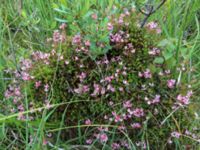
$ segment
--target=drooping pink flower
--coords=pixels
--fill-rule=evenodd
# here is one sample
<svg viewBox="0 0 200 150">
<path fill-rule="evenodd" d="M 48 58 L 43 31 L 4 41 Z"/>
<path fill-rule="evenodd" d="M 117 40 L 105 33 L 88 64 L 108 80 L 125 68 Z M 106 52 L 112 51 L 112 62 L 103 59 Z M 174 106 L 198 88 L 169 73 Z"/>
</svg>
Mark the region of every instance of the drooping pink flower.
<svg viewBox="0 0 200 150">
<path fill-rule="evenodd" d="M 175 131 L 171 133 L 171 136 L 176 138 L 180 138 L 181 134 L 179 132 Z"/>
<path fill-rule="evenodd" d="M 88 85 L 85 85 L 79 84 L 78 88 L 74 89 L 74 92 L 78 94 L 82 94 L 88 92 L 90 89 Z"/>
<path fill-rule="evenodd" d="M 18 120 L 25 120 L 26 118 L 24 114 L 22 113 L 24 112 L 19 112 L 18 116 Z"/>
<path fill-rule="evenodd" d="M 35 87 L 36 89 L 40 87 L 41 85 L 41 81 L 36 81 L 35 83 Z"/>
<path fill-rule="evenodd" d="M 98 126 L 98 130 L 101 132 L 107 131 L 106 132 L 108 131 L 108 127 L 104 127 L 100 126 L 99 128 Z"/>
<path fill-rule="evenodd" d="M 125 85 L 129 85 L 128 81 L 127 80 L 123 80 L 123 84 Z"/>
<path fill-rule="evenodd" d="M 149 55 L 153 55 L 154 56 L 160 54 L 160 49 L 159 49 L 155 47 L 153 48 L 150 50 L 149 49 L 149 53 L 148 51 Z"/>
<path fill-rule="evenodd" d="M 152 76 L 151 71 L 150 73 L 150 69 L 146 69 L 143 74 L 144 77 L 147 78 L 151 78 Z"/>
<path fill-rule="evenodd" d="M 19 97 L 20 96 L 21 96 L 20 88 L 18 87 L 14 89 L 14 95 Z"/>
<path fill-rule="evenodd" d="M 82 35 L 78 34 L 74 36 L 72 42 L 73 45 L 79 45 L 81 42 L 81 36 Z"/>
<path fill-rule="evenodd" d="M 134 116 L 139 118 L 144 116 L 144 110 L 141 108 L 137 108 L 133 110 L 133 114 Z"/>
<path fill-rule="evenodd" d="M 60 39 L 61 35 L 60 32 L 57 30 L 55 30 L 53 34 L 53 40 L 55 43 L 59 42 L 61 38 Z"/>
<path fill-rule="evenodd" d="M 115 88 L 110 84 L 107 85 L 107 90 L 112 91 L 110 92 L 115 92 Z"/>
<path fill-rule="evenodd" d="M 167 84 L 168 88 L 169 88 L 171 89 L 175 87 L 176 81 L 177 80 L 171 79 L 167 81 Z"/>
<path fill-rule="evenodd" d="M 32 66 L 32 61 L 28 59 L 23 59 L 20 61 L 21 64 L 20 68 L 22 68 L 20 69 L 24 71 L 30 69 Z"/>
<path fill-rule="evenodd" d="M 113 142 L 111 148 L 112 146 L 112 150 L 119 150 L 120 148 L 120 144 L 119 144 L 115 142 L 114 144 Z"/>
<path fill-rule="evenodd" d="M 23 112 L 25 110 L 23 105 L 22 104 L 17 107 L 19 111 Z"/>
<path fill-rule="evenodd" d="M 123 39 L 122 37 L 123 36 L 118 33 L 114 34 L 112 34 L 110 35 L 111 41 L 115 43 L 119 43 L 123 42 L 122 38 Z"/>
<path fill-rule="evenodd" d="M 126 147 L 127 149 L 131 149 L 130 148 L 128 141 L 124 140 L 122 140 L 120 141 L 121 145 L 121 146 Z"/>
<path fill-rule="evenodd" d="M 118 20 L 118 24 L 121 25 L 123 25 L 124 21 L 125 14 L 122 13 L 119 18 Z"/>
<path fill-rule="evenodd" d="M 124 88 L 123 87 L 119 87 L 119 91 L 122 92 L 124 91 Z"/>
<path fill-rule="evenodd" d="M 191 90 L 187 92 L 187 97 L 191 97 L 193 93 Z"/>
<path fill-rule="evenodd" d="M 129 101 L 125 101 L 123 104 L 124 109 L 125 108 L 129 108 L 132 107 L 132 104 L 130 100 L 127 100 Z"/>
<path fill-rule="evenodd" d="M 94 13 L 91 15 L 92 19 L 97 20 L 98 18 L 97 14 L 95 13 Z"/>
<path fill-rule="evenodd" d="M 86 119 L 88 120 L 85 120 L 85 124 L 87 125 L 91 125 L 92 123 L 90 119 Z"/>
<path fill-rule="evenodd" d="M 110 31 L 113 30 L 113 26 L 112 23 L 108 23 L 107 25 L 107 29 Z"/>
<path fill-rule="evenodd" d="M 90 145 L 91 143 L 92 145 L 93 140 L 92 139 L 88 139 L 87 138 L 86 143 Z"/>
<path fill-rule="evenodd" d="M 113 104 L 113 101 L 109 101 L 109 106 L 113 106 L 114 102 Z"/>
<path fill-rule="evenodd" d="M 135 123 L 131 124 L 131 127 L 135 129 L 137 129 L 141 128 L 141 124 L 139 123 Z"/>
<path fill-rule="evenodd" d="M 66 27 L 67 26 L 66 23 L 63 23 L 58 27 L 62 30 L 64 30 Z"/>
<path fill-rule="evenodd" d="M 48 92 L 49 88 L 49 85 L 47 84 L 45 84 L 44 89 L 45 92 Z"/>
<path fill-rule="evenodd" d="M 142 72 L 138 72 L 138 76 L 141 77 L 143 77 L 143 73 Z"/>
<path fill-rule="evenodd" d="M 182 96 L 180 93 L 177 97 L 178 103 L 182 105 L 188 105 L 190 102 L 190 95 Z"/>
<path fill-rule="evenodd" d="M 84 44 L 86 44 L 84 45 L 90 47 L 91 45 L 91 44 L 89 40 L 86 40 Z"/>
<path fill-rule="evenodd" d="M 158 26 L 158 24 L 157 23 L 152 21 L 153 22 L 149 22 L 147 25 L 148 28 L 152 29 L 156 29 Z"/>
<path fill-rule="evenodd" d="M 154 99 L 152 101 L 148 101 L 148 104 L 155 104 L 160 102 L 160 97 L 162 96 L 158 95 L 155 95 Z"/>
<path fill-rule="evenodd" d="M 98 134 L 97 137 L 100 141 L 101 142 L 103 143 L 108 141 L 108 137 L 107 134 L 103 133 L 102 134 Z"/>
<path fill-rule="evenodd" d="M 157 28 L 156 31 L 157 34 L 160 34 L 162 32 L 161 28 Z"/>
<path fill-rule="evenodd" d="M 94 87 L 94 92 L 90 95 L 92 96 L 96 96 L 100 94 L 101 93 L 101 89 L 102 89 L 100 85 L 99 84 L 95 84 L 93 85 Z"/>
<path fill-rule="evenodd" d="M 47 145 L 48 144 L 48 140 L 44 139 L 43 140 L 43 145 Z"/>
<path fill-rule="evenodd" d="M 118 126 L 118 130 L 125 130 L 127 128 L 123 125 L 119 125 L 121 126 Z"/>
<path fill-rule="evenodd" d="M 69 63 L 69 61 L 67 60 L 65 60 L 65 65 L 68 65 Z"/>
<path fill-rule="evenodd" d="M 116 112 L 112 112 L 113 117 L 114 115 L 114 120 L 116 123 L 120 122 L 124 121 L 123 120 L 120 115 L 119 116 Z"/>
<path fill-rule="evenodd" d="M 82 73 L 78 76 L 81 82 L 84 82 L 82 81 L 86 78 L 87 74 L 84 72 L 80 72 Z"/>
</svg>

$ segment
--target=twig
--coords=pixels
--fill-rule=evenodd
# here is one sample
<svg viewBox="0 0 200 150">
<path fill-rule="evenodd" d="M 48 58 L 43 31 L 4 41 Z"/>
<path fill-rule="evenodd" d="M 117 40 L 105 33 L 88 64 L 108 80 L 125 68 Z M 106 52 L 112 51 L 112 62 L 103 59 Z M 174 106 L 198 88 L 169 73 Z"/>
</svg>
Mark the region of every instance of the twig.
<svg viewBox="0 0 200 150">
<path fill-rule="evenodd" d="M 159 9 L 162 7 L 160 6 L 163 6 L 167 0 L 162 0 L 162 2 L 155 8 L 152 6 L 150 6 L 150 10 L 148 7 L 147 12 L 141 11 L 143 10 L 139 9 L 140 12 L 145 15 L 145 17 L 141 24 L 141 28 L 143 28 L 149 17 L 153 14 Z"/>
<path fill-rule="evenodd" d="M 161 123 L 161 127 L 167 120 L 167 119 L 171 117 L 180 107 L 178 107 L 172 111 Z"/>
</svg>

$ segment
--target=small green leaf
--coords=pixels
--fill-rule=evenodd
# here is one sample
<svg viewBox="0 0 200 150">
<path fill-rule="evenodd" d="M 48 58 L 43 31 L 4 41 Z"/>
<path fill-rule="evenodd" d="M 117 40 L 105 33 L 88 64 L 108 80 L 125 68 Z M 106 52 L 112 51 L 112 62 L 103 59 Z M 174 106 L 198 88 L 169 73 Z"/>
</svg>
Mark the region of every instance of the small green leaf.
<svg viewBox="0 0 200 150">
<path fill-rule="evenodd" d="M 154 59 L 154 63 L 159 64 L 163 64 L 164 62 L 164 58 L 160 57 L 158 57 Z"/>
</svg>

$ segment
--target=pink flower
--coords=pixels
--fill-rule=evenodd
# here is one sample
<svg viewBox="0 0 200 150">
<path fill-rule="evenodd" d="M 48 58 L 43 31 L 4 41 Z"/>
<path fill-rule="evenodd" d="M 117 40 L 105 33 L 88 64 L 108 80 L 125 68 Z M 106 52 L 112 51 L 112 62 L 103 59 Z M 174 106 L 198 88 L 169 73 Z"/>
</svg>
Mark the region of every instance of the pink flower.
<svg viewBox="0 0 200 150">
<path fill-rule="evenodd" d="M 175 131 L 171 133 L 171 136 L 176 138 L 180 138 L 181 134 L 178 132 Z"/>
<path fill-rule="evenodd" d="M 105 77 L 104 81 L 106 81 L 110 83 L 114 78 L 113 76 L 107 76 L 109 77 Z"/>
<path fill-rule="evenodd" d="M 87 125 L 91 125 L 92 123 L 90 119 L 86 119 L 88 120 L 85 120 L 85 124 Z"/>
<path fill-rule="evenodd" d="M 75 89 L 74 88 L 74 92 L 78 94 L 82 94 L 88 92 L 90 90 L 88 85 L 83 85 L 79 84 L 79 87 Z"/>
<path fill-rule="evenodd" d="M 106 91 L 104 87 L 102 87 L 101 92 L 102 95 L 104 95 Z"/>
<path fill-rule="evenodd" d="M 97 14 L 95 13 L 94 14 L 93 13 L 91 17 L 93 18 L 91 19 L 97 20 L 98 18 Z"/>
<path fill-rule="evenodd" d="M 120 115 L 117 115 L 116 112 L 112 112 L 112 114 L 114 117 L 116 124 L 118 122 L 122 122 L 123 120 Z"/>
<path fill-rule="evenodd" d="M 122 146 L 128 148 L 126 149 L 130 149 L 130 147 L 127 141 L 124 140 L 120 141 L 120 142 Z"/>
<path fill-rule="evenodd" d="M 161 96 L 160 95 L 156 95 L 152 101 L 151 100 L 150 104 L 155 104 L 160 102 L 160 98 Z"/>
<path fill-rule="evenodd" d="M 31 68 L 32 67 L 32 63 L 31 60 L 27 59 L 23 59 L 20 61 L 21 65 L 21 69 L 23 70 L 27 70 Z"/>
<path fill-rule="evenodd" d="M 157 28 L 156 31 L 157 34 L 160 34 L 162 32 L 161 28 Z"/>
<path fill-rule="evenodd" d="M 114 104 L 113 101 L 109 101 L 109 105 L 112 106 Z"/>
<path fill-rule="evenodd" d="M 72 42 L 73 45 L 79 45 L 81 42 L 81 35 L 78 34 L 74 36 Z"/>
<path fill-rule="evenodd" d="M 151 78 L 152 76 L 151 71 L 150 73 L 150 69 L 146 69 L 143 74 L 144 77 L 147 78 Z"/>
<path fill-rule="evenodd" d="M 86 41 L 85 42 L 85 46 L 86 46 L 90 47 L 91 45 L 90 41 L 88 40 Z"/>
<path fill-rule="evenodd" d="M 133 114 L 134 116 L 139 118 L 144 116 L 144 110 L 141 108 L 137 108 L 133 110 Z"/>
<path fill-rule="evenodd" d="M 22 72 L 21 75 L 22 75 L 22 79 L 25 81 L 27 81 L 31 79 L 31 77 L 28 73 L 24 72 Z"/>
<path fill-rule="evenodd" d="M 62 23 L 59 28 L 62 30 L 64 30 L 66 27 L 67 26 L 66 23 Z"/>
<path fill-rule="evenodd" d="M 91 95 L 91 96 L 95 96 L 99 95 L 102 89 L 100 85 L 99 84 L 95 84 L 93 85 L 94 87 L 94 91 Z"/>
<path fill-rule="evenodd" d="M 190 96 L 192 95 L 188 94 L 186 96 L 182 96 L 180 93 L 177 97 L 177 99 L 179 103 L 179 104 L 184 105 L 188 105 L 190 100 Z"/>
<path fill-rule="evenodd" d="M 138 75 L 139 77 L 143 77 L 143 73 L 139 72 Z"/>
<path fill-rule="evenodd" d="M 171 89 L 175 87 L 176 81 L 177 80 L 171 79 L 167 81 L 167 84 L 168 88 L 169 88 Z"/>
<path fill-rule="evenodd" d="M 135 123 L 131 124 L 131 127 L 135 129 L 137 129 L 141 128 L 141 124 L 139 123 Z"/>
<path fill-rule="evenodd" d="M 118 33 L 114 34 L 115 35 L 112 34 L 110 35 L 111 41 L 115 43 L 121 43 L 122 41 L 122 36 Z"/>
<path fill-rule="evenodd" d="M 128 108 L 132 107 L 132 104 L 130 100 L 129 100 L 125 102 L 124 101 L 123 106 L 124 108 Z"/>
<path fill-rule="evenodd" d="M 123 87 L 119 87 L 119 91 L 123 92 L 124 90 L 124 88 Z"/>
<path fill-rule="evenodd" d="M 193 93 L 192 91 L 188 91 L 187 93 L 187 97 L 191 97 Z"/>
<path fill-rule="evenodd" d="M 113 26 L 112 23 L 108 23 L 107 25 L 107 29 L 110 31 L 113 30 Z"/>
<path fill-rule="evenodd" d="M 69 61 L 67 59 L 65 62 L 65 65 L 68 65 L 69 63 Z"/>
<path fill-rule="evenodd" d="M 22 112 L 24 111 L 24 106 L 22 104 L 18 106 L 18 110 Z"/>
<path fill-rule="evenodd" d="M 117 129 L 121 130 L 125 130 L 127 128 L 123 125 L 121 125 L 117 127 L 119 128 Z"/>
<path fill-rule="evenodd" d="M 108 90 L 112 92 L 115 92 L 115 88 L 110 84 L 108 84 L 107 89 Z"/>
<path fill-rule="evenodd" d="M 91 143 L 92 145 L 93 140 L 92 139 L 88 139 L 87 138 L 86 143 L 90 145 Z"/>
<path fill-rule="evenodd" d="M 20 88 L 18 87 L 19 88 L 15 88 L 14 93 L 15 95 L 19 97 L 20 96 L 21 96 Z"/>
<path fill-rule="evenodd" d="M 128 81 L 127 80 L 123 80 L 123 84 L 125 85 L 129 85 Z"/>
<path fill-rule="evenodd" d="M 43 145 L 47 145 L 48 143 L 49 142 L 45 139 L 43 139 Z"/>
<path fill-rule="evenodd" d="M 87 76 L 86 73 L 83 72 L 78 76 L 81 82 L 83 82 L 83 81 L 86 77 Z"/>
<path fill-rule="evenodd" d="M 44 91 L 47 92 L 48 92 L 49 89 L 49 85 L 47 83 L 44 87 Z"/>
<path fill-rule="evenodd" d="M 147 25 L 148 28 L 152 29 L 156 29 L 158 26 L 159 25 L 155 22 L 149 22 Z"/>
<path fill-rule="evenodd" d="M 155 48 L 151 49 L 148 53 L 150 54 L 148 55 L 153 55 L 154 56 L 160 54 L 160 49 L 153 47 Z"/>
<path fill-rule="evenodd" d="M 61 35 L 59 31 L 57 30 L 55 30 L 53 34 L 53 41 L 56 43 L 60 41 L 61 39 Z"/>
<path fill-rule="evenodd" d="M 35 87 L 38 88 L 41 86 L 41 81 L 36 81 L 35 83 Z"/>
<path fill-rule="evenodd" d="M 112 150 L 119 150 L 120 148 L 120 144 L 116 143 L 112 143 Z"/>
<path fill-rule="evenodd" d="M 108 141 L 108 136 L 104 133 L 100 134 L 96 137 L 103 143 L 104 142 L 106 142 Z"/>
</svg>

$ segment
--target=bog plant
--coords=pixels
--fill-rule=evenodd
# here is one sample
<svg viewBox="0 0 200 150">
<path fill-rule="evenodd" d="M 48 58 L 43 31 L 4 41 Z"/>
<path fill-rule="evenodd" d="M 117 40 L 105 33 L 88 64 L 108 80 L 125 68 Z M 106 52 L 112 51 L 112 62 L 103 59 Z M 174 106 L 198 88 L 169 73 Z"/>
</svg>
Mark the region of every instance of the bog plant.
<svg viewBox="0 0 200 150">
<path fill-rule="evenodd" d="M 52 37 L 47 39 L 47 43 L 51 49 L 50 52 L 33 51 L 29 58 L 22 58 L 20 62 L 20 68 L 17 70 L 7 70 L 7 76 L 14 76 L 13 81 L 9 83 L 8 87 L 5 92 L 5 99 L 11 102 L 6 112 L 19 113 L 18 119 L 22 121 L 35 121 L 44 114 L 40 111 L 35 111 L 28 116 L 23 113 L 26 109 L 34 110 L 43 106 L 50 112 L 54 108 L 54 104 L 72 102 L 71 104 L 58 106 L 52 113 L 47 122 L 52 123 L 62 120 L 64 112 L 66 116 L 63 122 L 67 126 L 76 126 L 80 127 L 78 133 L 74 128 L 64 129 L 61 134 L 61 140 L 74 139 L 70 144 L 84 144 L 91 147 L 110 149 L 152 149 L 173 148 L 179 143 L 186 147 L 190 142 L 189 137 L 197 141 L 200 137 L 188 130 L 191 120 L 195 117 L 189 110 L 193 95 L 192 88 L 190 83 L 181 82 L 187 78 L 187 74 L 190 70 L 185 65 L 184 57 L 180 62 L 181 66 L 174 65 L 170 66 L 169 62 L 173 60 L 173 56 L 168 54 L 169 49 L 165 47 L 169 41 L 164 40 L 158 23 L 154 22 L 148 22 L 144 28 L 140 28 L 138 14 L 135 9 L 130 10 L 125 8 L 118 16 L 114 7 L 112 13 L 106 17 L 94 11 L 90 11 L 86 10 L 83 18 L 77 20 L 72 18 L 75 22 L 62 23 L 58 30 L 54 31 Z M 56 143 L 56 136 L 52 135 L 51 138 L 52 143 Z M 80 137 L 80 132 L 85 134 L 78 141 L 75 137 Z M 47 137 L 44 137 L 44 146 L 48 143 Z M 29 98 L 29 103 L 24 100 Z M 32 138 L 28 137 L 31 144 Z M 77 101 L 81 101 L 78 103 L 72 103 Z"/>
</svg>

